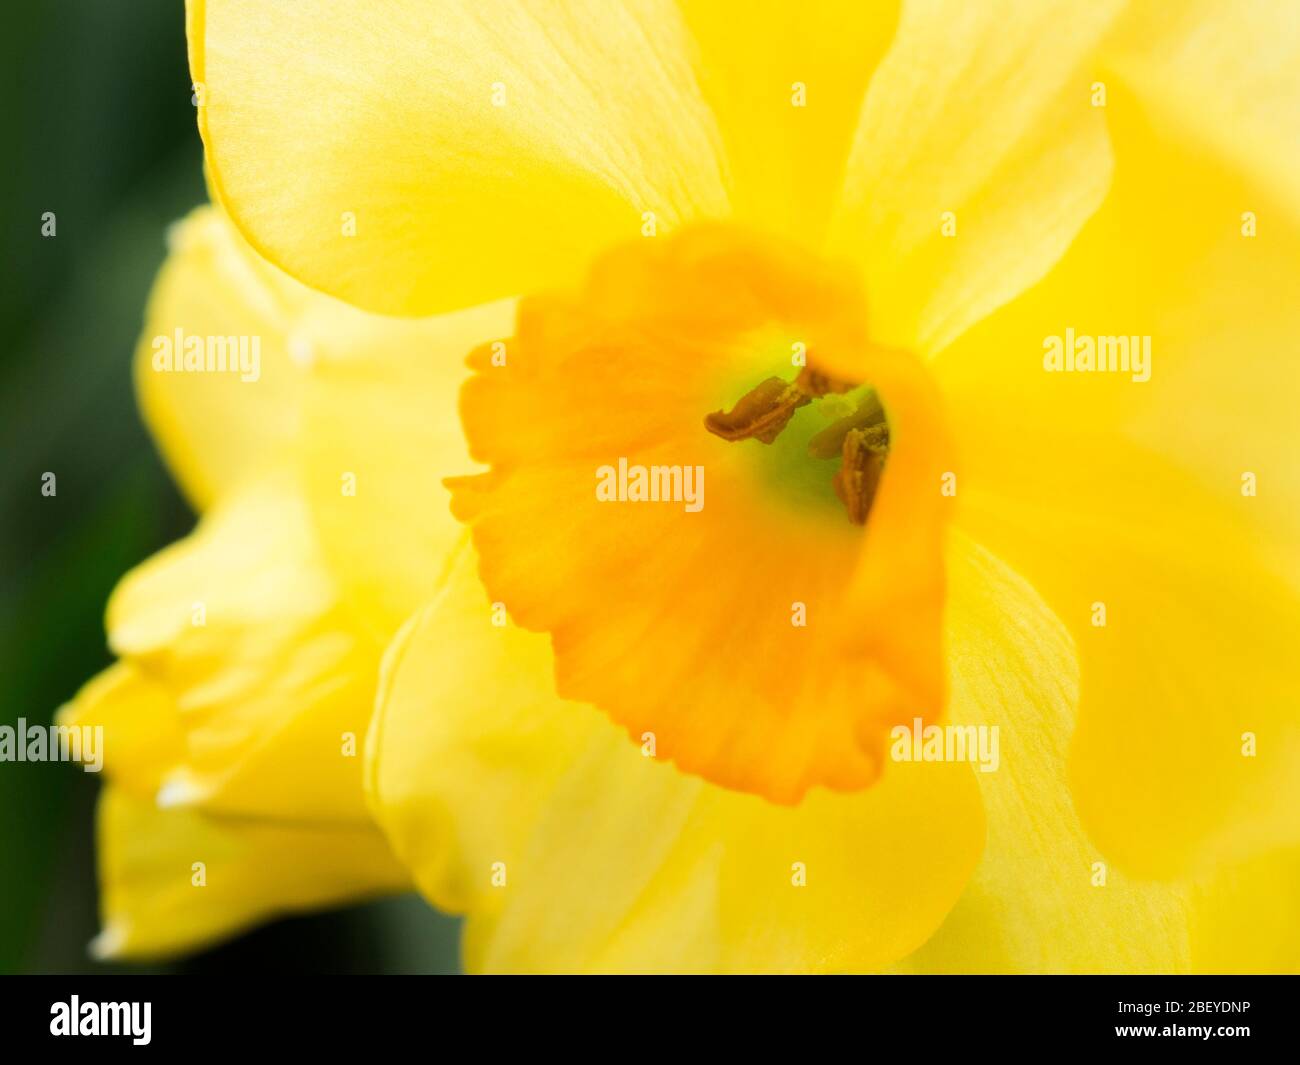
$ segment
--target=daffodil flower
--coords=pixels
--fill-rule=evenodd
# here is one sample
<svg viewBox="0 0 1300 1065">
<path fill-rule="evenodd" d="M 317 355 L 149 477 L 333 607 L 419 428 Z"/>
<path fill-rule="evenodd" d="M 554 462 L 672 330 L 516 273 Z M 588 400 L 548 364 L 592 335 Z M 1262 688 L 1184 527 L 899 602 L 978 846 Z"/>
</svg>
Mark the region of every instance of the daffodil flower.
<svg viewBox="0 0 1300 1065">
<path fill-rule="evenodd" d="M 314 548 L 304 501 L 282 478 L 259 479 L 208 512 L 193 535 L 137 568 L 121 582 L 109 605 L 107 628 L 118 662 L 88 683 L 58 715 L 61 726 L 102 729 L 108 784 L 100 799 L 98 822 L 103 929 L 90 948 L 100 958 L 150 957 L 198 948 L 280 912 L 336 904 L 340 899 L 403 890 L 410 881 L 366 813 L 361 785 L 360 750 L 378 650 L 340 611 L 336 591 Z"/>
<path fill-rule="evenodd" d="M 136 359 L 137 385 L 145 417 L 180 485 L 203 518 L 193 533 L 124 577 L 109 603 L 106 625 L 117 663 L 85 685 L 59 714 L 60 725 L 102 729 L 107 786 L 99 804 L 98 831 L 103 930 L 90 949 L 103 958 L 153 957 L 199 948 L 278 914 L 409 888 L 410 879 L 368 814 L 362 783 L 364 741 L 385 633 L 352 608 L 324 553 L 302 476 L 305 365 L 314 333 L 329 332 L 333 352 L 348 351 L 347 331 L 364 318 L 366 351 L 382 351 L 386 333 L 377 320 L 317 296 L 259 260 L 218 213 L 206 208 L 172 229 L 169 258 L 156 282 Z M 261 358 L 255 383 L 230 372 L 206 374 L 159 366 L 158 341 L 176 336 L 257 337 Z M 398 324 L 387 337 L 404 349 L 427 333 Z"/>
<path fill-rule="evenodd" d="M 1298 379 L 1282 366 L 1296 323 L 1299 29 L 1284 5 L 1027 2 L 792 5 L 411 2 L 365 12 L 350 4 L 190 3 L 191 59 L 212 192 L 267 261 L 321 292 L 279 328 L 344 354 L 311 360 L 291 444 L 321 553 L 348 611 L 382 636 L 410 615 L 386 652 L 365 754 L 368 807 L 419 887 L 438 906 L 469 913 L 465 955 L 472 970 L 868 970 L 1153 971 L 1296 968 L 1299 943 L 1286 909 L 1300 863 L 1300 720 L 1287 656 L 1297 630 L 1295 467 L 1284 446 Z M 997 768 L 920 753 L 898 736 L 945 723 L 1001 735 Z M 175 393 L 174 426 L 245 416 Z M 457 422 L 446 380 L 472 348 Z M 412 319 L 405 347 L 392 324 L 330 300 Z M 261 299 L 254 283 L 223 308 L 236 319 Z M 698 507 L 679 497 L 688 470 L 700 471 Z M 191 434 L 190 450 L 212 451 L 213 434 Z"/>
</svg>

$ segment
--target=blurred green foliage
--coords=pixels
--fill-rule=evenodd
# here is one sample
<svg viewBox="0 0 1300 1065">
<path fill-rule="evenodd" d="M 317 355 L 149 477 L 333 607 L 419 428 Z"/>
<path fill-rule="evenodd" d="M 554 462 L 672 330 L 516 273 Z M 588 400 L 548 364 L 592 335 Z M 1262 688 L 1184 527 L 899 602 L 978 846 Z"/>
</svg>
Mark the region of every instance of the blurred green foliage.
<svg viewBox="0 0 1300 1065">
<path fill-rule="evenodd" d="M 174 489 L 138 418 L 129 365 L 150 284 L 163 258 L 166 226 L 205 198 L 185 53 L 183 5 L 177 0 L 46 0 L 38 5 L 6 4 L 0 18 L 0 63 L 5 89 L 0 114 L 3 280 L 0 286 L 0 684 L 0 721 L 45 720 L 91 675 L 109 663 L 102 626 L 104 604 L 117 579 L 129 568 L 190 529 L 194 519 Z M 65 764 L 0 763 L 0 971 L 97 971 L 84 949 L 96 929 L 92 817 L 97 780 Z M 415 899 L 400 899 L 280 923 L 170 968 L 194 971 L 258 968 L 263 971 L 455 971 L 457 927 Z M 57 475 L 57 496 L 41 496 L 41 477 L 47 471 Z M 47 210 L 56 214 L 57 236 L 41 236 L 41 218 Z"/>
</svg>

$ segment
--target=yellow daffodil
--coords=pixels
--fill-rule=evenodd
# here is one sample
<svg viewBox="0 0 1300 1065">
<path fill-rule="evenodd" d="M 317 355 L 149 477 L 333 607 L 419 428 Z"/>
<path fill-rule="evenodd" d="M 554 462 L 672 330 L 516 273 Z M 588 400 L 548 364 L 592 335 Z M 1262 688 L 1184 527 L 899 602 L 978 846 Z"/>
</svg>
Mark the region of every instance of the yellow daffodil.
<svg viewBox="0 0 1300 1065">
<path fill-rule="evenodd" d="M 312 352 L 297 423 L 282 424 L 324 566 L 354 622 L 383 638 L 413 609 L 386 654 L 365 756 L 369 807 L 420 887 L 436 905 L 468 912 L 466 963 L 475 970 L 1158 971 L 1297 968 L 1300 931 L 1287 915 L 1300 853 L 1300 721 L 1286 653 L 1297 631 L 1296 472 L 1283 445 L 1297 385 L 1282 363 L 1296 320 L 1296 218 L 1299 25 L 1283 4 L 1161 5 L 1007 0 L 979 4 L 393 3 L 376 14 L 339 1 L 312 6 L 191 1 L 188 34 L 212 189 L 236 225 L 271 264 L 366 311 L 446 317 L 390 323 L 304 294 L 284 343 Z M 938 723 L 1001 740 L 977 763 L 921 741 Z M 458 422 L 447 415 L 458 355 L 473 349 Z M 191 452 L 213 452 L 215 436 L 181 413 Z M 231 292 L 228 314 L 256 314 L 263 288 Z M 292 285 L 257 263 L 260 286 Z"/>
<path fill-rule="evenodd" d="M 98 812 L 103 931 L 91 948 L 103 957 L 151 956 L 192 948 L 283 910 L 330 904 L 353 895 L 401 889 L 408 881 L 366 814 L 360 779 L 360 745 L 367 725 L 377 657 L 375 646 L 346 621 L 312 540 L 304 502 L 289 484 L 274 477 L 252 483 L 209 511 L 193 534 L 127 575 L 110 601 L 107 629 L 118 663 L 87 684 L 59 716 L 61 725 L 102 729 L 107 786 Z"/>
<path fill-rule="evenodd" d="M 364 376 L 350 367 L 360 349 L 376 360 L 386 351 L 414 352 L 445 337 L 446 325 L 384 322 L 307 290 L 259 260 L 217 212 L 204 208 L 173 230 L 171 254 L 155 288 L 136 360 L 137 385 L 146 418 L 185 492 L 204 516 L 195 532 L 126 576 L 109 603 L 107 629 L 118 663 L 86 685 L 60 715 L 61 724 L 103 728 L 107 788 L 100 807 L 99 838 L 104 930 L 93 947 L 103 957 L 150 956 L 191 949 L 282 911 L 326 905 L 354 897 L 405 889 L 410 882 L 368 813 L 362 786 L 362 762 L 381 653 L 398 622 L 357 606 L 352 581 L 363 580 L 362 566 L 335 567 L 316 530 L 329 527 L 328 504 L 307 498 L 318 451 L 345 443 L 337 434 L 318 444 L 313 425 L 344 397 L 364 402 Z M 165 355 L 173 338 L 215 338 L 259 353 L 246 367 L 218 372 Z M 449 514 L 418 527 L 408 522 L 385 545 L 397 559 L 404 532 L 436 559 L 461 535 Z M 360 467 L 330 476 L 340 498 L 368 470 Z M 438 443 L 440 429 L 421 435 L 418 418 L 406 424 L 408 440 Z"/>
</svg>

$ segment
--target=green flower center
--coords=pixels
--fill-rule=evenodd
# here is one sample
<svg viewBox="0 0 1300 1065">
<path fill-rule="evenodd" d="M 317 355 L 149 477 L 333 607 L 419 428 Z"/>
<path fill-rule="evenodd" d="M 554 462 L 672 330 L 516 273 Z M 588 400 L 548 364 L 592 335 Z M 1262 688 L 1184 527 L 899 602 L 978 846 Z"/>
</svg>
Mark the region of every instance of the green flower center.
<svg viewBox="0 0 1300 1065">
<path fill-rule="evenodd" d="M 731 408 L 707 414 L 704 423 L 706 430 L 730 442 L 757 441 L 768 453 L 758 457 L 759 474 L 778 488 L 780 494 L 800 507 L 838 507 L 857 525 L 865 525 L 889 451 L 889 429 L 885 412 L 873 388 L 830 378 L 806 365 L 792 381 L 770 376 L 741 396 Z M 825 463 L 839 459 L 838 470 L 829 476 Z"/>
</svg>

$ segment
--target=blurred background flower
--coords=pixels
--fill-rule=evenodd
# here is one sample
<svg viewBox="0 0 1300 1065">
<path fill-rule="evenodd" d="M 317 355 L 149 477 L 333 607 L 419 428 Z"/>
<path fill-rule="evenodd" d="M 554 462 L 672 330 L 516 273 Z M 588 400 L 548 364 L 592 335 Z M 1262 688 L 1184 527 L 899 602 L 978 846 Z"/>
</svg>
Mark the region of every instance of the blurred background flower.
<svg viewBox="0 0 1300 1065">
<path fill-rule="evenodd" d="M 6 277 L 0 288 L 0 435 L 6 460 L 0 467 L 0 662 L 5 680 L 0 723 L 47 722 L 83 681 L 111 662 L 104 634 L 104 605 L 122 573 L 191 530 L 196 518 L 172 484 L 144 430 L 133 395 L 131 365 L 150 286 L 165 255 L 167 226 L 206 199 L 186 61 L 183 6 L 170 0 L 137 0 L 129 9 L 82 0 L 54 0 L 40 5 L 5 5 L 0 44 L 9 90 L 0 116 L 6 145 L 14 146 L 1 173 Z M 0 762 L 0 972 L 104 972 L 86 952 L 98 928 L 93 836 L 98 777 L 64 763 Z M 279 923 L 166 967 L 172 971 L 455 971 L 458 924 L 407 896 Z M 41 495 L 44 473 L 56 473 L 57 495 Z M 54 236 L 41 235 L 44 213 L 54 212 Z"/>
</svg>

